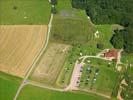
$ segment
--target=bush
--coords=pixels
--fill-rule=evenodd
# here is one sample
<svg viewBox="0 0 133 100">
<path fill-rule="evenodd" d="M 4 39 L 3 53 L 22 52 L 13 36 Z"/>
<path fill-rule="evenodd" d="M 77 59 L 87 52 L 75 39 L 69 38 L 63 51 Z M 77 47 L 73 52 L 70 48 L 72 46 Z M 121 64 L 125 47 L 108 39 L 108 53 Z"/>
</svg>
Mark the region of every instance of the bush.
<svg viewBox="0 0 133 100">
<path fill-rule="evenodd" d="M 118 30 L 113 31 L 116 33 L 114 34 L 113 35 L 110 41 L 111 43 L 114 47 L 114 48 L 119 49 L 123 48 L 124 44 L 124 40 L 123 33 L 122 31 L 124 30 L 119 30 L 121 31 Z"/>
<path fill-rule="evenodd" d="M 57 5 L 57 0 L 51 0 L 51 4 L 53 5 Z"/>
<path fill-rule="evenodd" d="M 104 49 L 104 44 L 100 43 L 97 43 L 97 48 L 100 49 Z"/>
<path fill-rule="evenodd" d="M 17 8 L 17 6 L 13 6 L 13 9 L 16 10 Z"/>
<path fill-rule="evenodd" d="M 56 8 L 54 7 L 51 8 L 51 13 L 56 14 L 57 12 Z"/>
</svg>

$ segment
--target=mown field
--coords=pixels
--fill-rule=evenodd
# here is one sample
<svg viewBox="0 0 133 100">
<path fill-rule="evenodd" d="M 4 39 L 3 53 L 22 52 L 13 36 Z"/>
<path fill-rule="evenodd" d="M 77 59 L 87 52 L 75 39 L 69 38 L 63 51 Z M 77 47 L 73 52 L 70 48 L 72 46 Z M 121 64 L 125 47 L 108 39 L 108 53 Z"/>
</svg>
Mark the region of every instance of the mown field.
<svg viewBox="0 0 133 100">
<path fill-rule="evenodd" d="M 45 25 L 1 25 L 0 28 L 0 38 L 1 36 L 0 43 L 0 71 L 3 71 L 10 74 L 16 75 L 22 77 L 25 75 L 28 69 L 31 65 L 43 46 L 46 38 L 47 26 Z"/>
<path fill-rule="evenodd" d="M 56 9 L 57 7 L 57 14 L 55 14 L 53 21 L 51 33 L 51 39 L 52 41 L 56 41 L 66 43 L 72 44 L 77 43 L 85 43 L 89 41 L 92 37 L 92 33 L 94 32 L 94 28 L 90 21 L 87 17 L 84 11 L 73 9 L 71 5 L 71 1 L 69 0 L 58 0 L 58 3 Z"/>
<path fill-rule="evenodd" d="M 106 100 L 105 98 L 92 94 L 82 93 L 76 92 L 78 93 L 65 92 L 61 92 L 53 91 L 49 90 L 36 87 L 30 85 L 26 85 L 28 86 L 25 86 L 23 90 L 21 92 L 18 98 L 18 100 Z"/>
<path fill-rule="evenodd" d="M 7 25 L 11 24 L 9 25 L 20 24 L 26 24 L 30 25 L 35 24 L 48 24 L 51 11 L 51 6 L 48 0 L 0 0 L 0 13 L 1 11 L 0 18 L 0 24 L 3 25 L 7 24 Z"/>
<path fill-rule="evenodd" d="M 35 81 L 43 83 L 47 85 L 50 85 L 54 86 L 59 75 L 64 63 L 66 57 L 70 48 L 70 46 L 68 45 L 56 43 L 49 43 L 49 44 L 46 51 L 44 53 L 41 57 L 39 61 L 37 62 L 35 71 L 33 73 L 30 78 Z"/>
<path fill-rule="evenodd" d="M 13 100 L 14 97 L 21 82 L 21 79 L 17 77 L 8 75 L 2 72 L 0 72 L 0 100 Z"/>
</svg>

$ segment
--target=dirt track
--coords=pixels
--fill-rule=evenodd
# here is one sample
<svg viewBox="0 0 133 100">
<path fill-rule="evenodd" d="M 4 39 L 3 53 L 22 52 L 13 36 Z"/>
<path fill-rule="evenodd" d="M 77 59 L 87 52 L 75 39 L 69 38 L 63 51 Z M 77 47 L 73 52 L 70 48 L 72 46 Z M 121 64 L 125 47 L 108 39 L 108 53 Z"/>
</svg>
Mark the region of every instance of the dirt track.
<svg viewBox="0 0 133 100">
<path fill-rule="evenodd" d="M 15 75 L 22 77 L 25 75 L 29 67 L 33 62 L 34 58 L 39 52 L 39 51 L 43 45 L 43 44 L 45 40 L 47 30 L 47 26 L 45 25 L 0 25 L 0 60 L 0 71 L 2 71 Z"/>
<path fill-rule="evenodd" d="M 33 74 L 32 75 L 32 79 L 39 82 L 44 83 L 46 83 L 50 85 L 50 84 L 54 84 L 57 78 L 59 73 L 62 68 L 62 66 L 64 62 L 65 58 L 70 46 L 68 45 L 56 43 L 49 43 L 48 47 L 45 53 L 44 53 L 36 66 L 36 68 Z"/>
</svg>

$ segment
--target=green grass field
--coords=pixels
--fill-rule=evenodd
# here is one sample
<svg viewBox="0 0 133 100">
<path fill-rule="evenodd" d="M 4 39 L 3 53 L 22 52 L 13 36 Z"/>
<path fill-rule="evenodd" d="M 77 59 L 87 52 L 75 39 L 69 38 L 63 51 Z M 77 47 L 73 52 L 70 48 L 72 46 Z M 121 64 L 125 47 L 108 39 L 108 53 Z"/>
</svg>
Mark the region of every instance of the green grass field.
<svg viewBox="0 0 133 100">
<path fill-rule="evenodd" d="M 51 6 L 49 2 L 47 1 L 49 0 L 0 0 L 0 13 L 1 11 L 0 18 L 0 24 L 4 25 L 7 24 L 7 25 L 10 24 L 12 25 L 17 24 L 48 24 L 50 16 L 51 10 Z"/>
<path fill-rule="evenodd" d="M 96 25 L 96 27 L 99 32 L 99 39 L 98 37 L 97 42 L 102 43 L 104 44 L 104 48 L 112 48 L 112 46 L 110 42 L 110 40 L 112 36 L 113 32 L 112 27 L 112 25 Z"/>
<path fill-rule="evenodd" d="M 51 32 L 51 39 L 52 41 L 56 41 L 66 43 L 72 44 L 73 43 L 83 43 L 87 42 L 92 38 L 92 34 L 94 31 L 93 25 L 91 23 L 88 19 L 86 14 L 85 11 L 81 10 L 77 10 L 73 8 L 72 8 L 71 4 L 71 0 L 58 0 L 57 9 L 57 14 L 54 15 L 53 24 Z"/>
<path fill-rule="evenodd" d="M 13 76 L 8 75 L 2 72 L 0 72 L 0 100 L 13 100 L 14 97 L 20 84 L 21 80 L 20 78 Z"/>
<path fill-rule="evenodd" d="M 78 93 L 65 92 L 61 92 L 53 91 L 49 90 L 36 87 L 29 85 L 28 85 L 24 87 L 18 98 L 18 100 L 106 100 L 105 98 L 92 94 L 82 93 L 76 92 Z"/>
<path fill-rule="evenodd" d="M 62 42 L 63 40 L 63 42 L 72 44 L 73 43 L 83 43 L 87 42 L 91 39 L 92 31 L 91 29 L 93 29 L 91 25 L 89 25 L 89 22 L 86 22 L 82 19 L 66 18 L 60 17 L 62 16 L 55 15 L 54 17 L 52 30 L 51 33 L 51 38 L 52 40 Z"/>
</svg>

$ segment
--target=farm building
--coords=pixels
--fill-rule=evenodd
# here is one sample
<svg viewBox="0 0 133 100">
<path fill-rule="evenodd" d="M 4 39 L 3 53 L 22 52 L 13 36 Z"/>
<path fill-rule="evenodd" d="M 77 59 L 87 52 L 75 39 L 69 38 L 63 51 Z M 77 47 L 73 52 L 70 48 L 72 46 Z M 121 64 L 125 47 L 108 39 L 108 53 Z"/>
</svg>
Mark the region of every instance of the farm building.
<svg viewBox="0 0 133 100">
<path fill-rule="evenodd" d="M 118 50 L 116 49 L 112 49 L 104 53 L 104 57 L 108 58 L 109 59 L 113 59 L 117 60 L 118 56 Z"/>
</svg>

